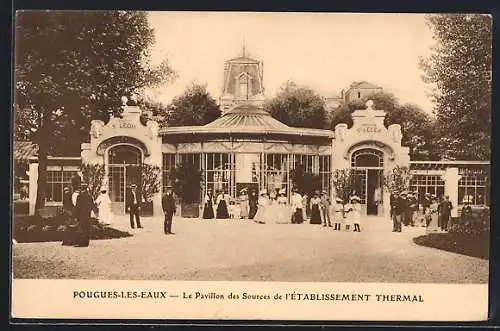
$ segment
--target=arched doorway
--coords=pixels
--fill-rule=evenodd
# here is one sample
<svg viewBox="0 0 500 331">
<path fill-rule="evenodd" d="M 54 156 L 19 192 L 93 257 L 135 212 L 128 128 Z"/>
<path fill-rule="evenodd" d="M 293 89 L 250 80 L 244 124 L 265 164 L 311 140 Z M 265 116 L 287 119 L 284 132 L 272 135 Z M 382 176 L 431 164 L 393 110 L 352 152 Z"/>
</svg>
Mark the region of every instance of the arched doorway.
<svg viewBox="0 0 500 331">
<path fill-rule="evenodd" d="M 126 192 L 132 183 L 140 187 L 141 179 L 141 167 L 143 155 L 140 149 L 131 145 L 122 144 L 120 145 L 116 145 L 108 149 L 107 156 L 108 178 L 109 193 L 112 204 L 112 211 L 116 214 L 122 214 L 126 213 L 125 206 Z"/>
<path fill-rule="evenodd" d="M 352 153 L 351 160 L 351 166 L 354 172 L 354 188 L 356 192 L 361 199 L 361 203 L 366 206 L 366 214 L 371 215 L 379 215 L 379 206 L 383 206 L 383 179 L 384 153 L 380 150 L 369 148 L 363 148 Z"/>
</svg>

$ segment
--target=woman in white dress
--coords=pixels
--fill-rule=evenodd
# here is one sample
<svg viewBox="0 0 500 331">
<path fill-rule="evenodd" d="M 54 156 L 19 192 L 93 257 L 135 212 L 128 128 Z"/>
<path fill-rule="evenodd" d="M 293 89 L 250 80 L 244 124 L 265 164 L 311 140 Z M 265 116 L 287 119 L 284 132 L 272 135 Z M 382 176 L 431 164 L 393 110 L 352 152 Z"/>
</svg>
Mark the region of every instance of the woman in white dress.
<svg viewBox="0 0 500 331">
<path fill-rule="evenodd" d="M 95 202 L 97 207 L 98 207 L 99 213 L 99 218 L 102 223 L 109 224 L 113 224 L 114 220 L 113 214 L 111 210 L 111 201 L 106 188 L 102 188 L 100 194 L 97 198 Z"/>
<path fill-rule="evenodd" d="M 268 218 L 269 199 L 267 193 L 265 189 L 260 192 L 260 195 L 258 199 L 258 209 L 256 214 L 254 218 L 255 222 L 259 223 L 260 224 L 265 224 Z"/>
<path fill-rule="evenodd" d="M 287 205 L 286 190 L 282 188 L 279 192 L 279 195 L 277 199 L 277 216 L 275 220 L 276 223 L 282 224 L 286 224 L 290 223 L 291 217 L 291 213 L 290 209 Z"/>
</svg>

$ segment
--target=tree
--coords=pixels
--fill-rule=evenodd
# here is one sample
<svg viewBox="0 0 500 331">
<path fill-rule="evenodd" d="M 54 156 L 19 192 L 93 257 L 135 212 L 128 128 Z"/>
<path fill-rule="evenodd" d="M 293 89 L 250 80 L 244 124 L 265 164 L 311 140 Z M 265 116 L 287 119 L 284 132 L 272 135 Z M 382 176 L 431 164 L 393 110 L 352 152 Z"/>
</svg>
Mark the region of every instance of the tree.
<svg viewBox="0 0 500 331">
<path fill-rule="evenodd" d="M 344 205 L 349 202 L 350 195 L 353 190 L 354 184 L 354 172 L 349 167 L 344 169 L 336 169 L 332 174 L 332 184 L 335 191 L 335 196 L 343 200 L 342 205 Z"/>
<path fill-rule="evenodd" d="M 411 175 L 409 168 L 401 166 L 397 166 L 390 170 L 388 169 L 384 175 L 384 186 L 388 189 L 391 194 L 397 191 L 400 192 L 408 190 L 410 185 Z"/>
<path fill-rule="evenodd" d="M 321 178 L 319 175 L 308 172 L 303 164 L 298 164 L 295 168 L 290 170 L 290 176 L 293 186 L 298 189 L 301 194 L 307 194 L 310 196 L 317 190 L 321 189 Z"/>
<path fill-rule="evenodd" d="M 433 49 L 433 53 L 429 57 L 421 59 L 420 65 L 424 73 L 423 78 L 425 82 L 433 84 L 435 88 L 432 94 L 434 100 L 440 136 L 438 143 L 441 149 L 443 156 L 448 158 L 475 159 L 479 158 L 488 160 L 490 156 L 491 126 L 492 30 L 492 19 L 491 15 L 473 14 L 433 14 L 426 17 L 428 25 L 432 31 L 437 44 Z"/>
<path fill-rule="evenodd" d="M 168 121 L 168 126 L 193 126 L 204 125 L 209 123 L 220 117 L 221 112 L 215 100 L 206 89 L 206 85 L 201 85 L 193 84 L 188 87 L 182 95 L 175 98 L 172 101 L 168 106 L 162 106 L 157 109 L 157 115 L 160 119 L 159 122 L 162 127 L 166 126 Z"/>
<path fill-rule="evenodd" d="M 325 101 L 321 96 L 312 90 L 306 87 L 299 86 L 293 82 L 289 81 L 282 86 L 280 90 L 274 98 L 265 103 L 265 109 L 275 118 L 283 123 L 293 127 L 298 127 L 324 129 L 328 127 L 327 115 L 325 108 Z"/>
<path fill-rule="evenodd" d="M 25 11 L 17 13 L 15 32 L 15 86 L 14 107 L 17 119 L 21 118 L 26 119 L 16 123 L 16 130 L 30 134 L 26 138 L 38 144 L 39 148 L 38 155 L 39 166 L 38 175 L 36 209 L 43 208 L 45 201 L 46 167 L 47 155 L 79 155 L 81 143 L 87 140 L 91 119 L 105 119 L 109 109 L 119 109 L 120 95 L 141 94 L 146 87 L 154 87 L 175 77 L 166 60 L 156 66 L 151 66 L 149 50 L 154 41 L 153 30 L 149 27 L 146 12 L 112 11 Z"/>
<path fill-rule="evenodd" d="M 185 162 L 178 165 L 173 169 L 171 173 L 171 177 L 173 181 L 173 189 L 176 195 L 180 197 L 184 203 L 192 203 L 199 202 L 199 194 L 202 172 L 199 170 L 197 165 L 189 162 Z"/>
<path fill-rule="evenodd" d="M 413 104 L 407 103 L 401 105 L 396 97 L 392 93 L 380 92 L 368 96 L 360 100 L 354 100 L 350 102 L 343 102 L 332 114 L 331 121 L 331 129 L 334 129 L 337 124 L 342 123 L 346 123 L 349 129 L 353 125 L 352 114 L 355 110 L 366 109 L 366 101 L 371 99 L 374 103 L 374 109 L 380 109 L 386 111 L 386 116 L 383 123 L 387 127 L 392 124 L 400 124 L 402 129 L 402 145 L 410 147 L 410 154 L 413 159 L 438 159 L 438 153 L 435 141 L 436 134 L 434 120 L 418 106 Z"/>
<path fill-rule="evenodd" d="M 146 202 L 151 202 L 153 198 L 156 193 L 160 192 L 161 178 L 161 170 L 159 166 L 152 165 L 148 164 L 142 164 L 141 169 L 141 180 L 140 191 L 142 195 Z"/>
<path fill-rule="evenodd" d="M 88 184 L 88 190 L 91 196 L 94 201 L 96 200 L 100 192 L 101 188 L 103 184 L 105 172 L 104 166 L 100 164 L 87 164 L 83 163 L 81 167 L 81 171 L 82 177 L 84 182 Z"/>
</svg>

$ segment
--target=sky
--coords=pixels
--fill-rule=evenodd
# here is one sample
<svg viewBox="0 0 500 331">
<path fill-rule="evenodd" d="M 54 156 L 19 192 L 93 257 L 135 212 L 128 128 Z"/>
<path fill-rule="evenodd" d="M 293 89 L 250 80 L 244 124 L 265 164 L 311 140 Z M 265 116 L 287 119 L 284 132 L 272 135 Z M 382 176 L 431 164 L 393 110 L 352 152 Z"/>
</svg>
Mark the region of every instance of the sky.
<svg viewBox="0 0 500 331">
<path fill-rule="evenodd" d="M 241 55 L 244 44 L 248 55 L 264 62 L 264 84 L 266 98 L 272 98 L 285 81 L 291 80 L 300 85 L 308 86 L 324 96 L 328 97 L 337 95 L 353 81 L 365 80 L 376 84 L 391 92 L 403 103 L 410 102 L 418 105 L 426 112 L 432 112 L 432 103 L 428 95 L 431 87 L 422 82 L 418 61 L 419 57 L 428 56 L 435 42 L 422 14 L 320 13 L 269 13 L 205 12 L 149 12 L 150 25 L 154 28 L 156 42 L 152 49 L 152 62 L 159 63 L 165 56 L 179 76 L 174 82 L 156 89 L 149 95 L 166 104 L 179 95 L 192 83 L 206 84 L 211 95 L 218 101 L 222 89 L 224 61 Z"/>
</svg>

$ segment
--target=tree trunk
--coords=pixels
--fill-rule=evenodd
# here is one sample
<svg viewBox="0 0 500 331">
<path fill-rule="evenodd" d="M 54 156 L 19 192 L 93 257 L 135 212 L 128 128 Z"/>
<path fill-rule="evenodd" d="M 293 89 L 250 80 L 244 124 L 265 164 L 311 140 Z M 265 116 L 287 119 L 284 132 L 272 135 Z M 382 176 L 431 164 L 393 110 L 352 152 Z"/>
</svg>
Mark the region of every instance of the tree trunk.
<svg viewBox="0 0 500 331">
<path fill-rule="evenodd" d="M 47 168 L 48 146 L 48 142 L 49 138 L 47 132 L 51 132 L 48 130 L 49 124 L 49 117 L 45 114 L 43 114 L 43 109 L 39 114 L 39 126 L 40 134 L 38 138 L 38 171 L 37 188 L 37 192 L 35 206 L 35 214 L 40 209 L 44 208 L 46 199 L 45 195 L 47 179 Z"/>
</svg>

